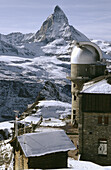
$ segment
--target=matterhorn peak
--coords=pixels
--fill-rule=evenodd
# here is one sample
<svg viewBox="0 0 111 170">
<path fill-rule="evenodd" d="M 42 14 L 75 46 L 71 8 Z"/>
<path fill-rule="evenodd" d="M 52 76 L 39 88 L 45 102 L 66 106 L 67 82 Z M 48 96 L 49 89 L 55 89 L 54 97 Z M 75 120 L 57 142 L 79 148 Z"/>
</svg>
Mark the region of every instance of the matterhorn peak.
<svg viewBox="0 0 111 170">
<path fill-rule="evenodd" d="M 57 5 L 54 9 L 54 15 L 57 14 L 58 15 L 62 15 L 66 17 L 65 14 L 61 8 Z"/>
<path fill-rule="evenodd" d="M 71 31 L 69 29 L 69 25 L 68 20 L 66 16 L 60 7 L 57 5 L 54 9 L 54 13 L 49 16 L 43 23 L 39 31 L 35 34 L 34 41 L 43 41 L 47 43 L 59 38 L 65 38 L 66 32 L 67 32 Z"/>
<path fill-rule="evenodd" d="M 54 12 L 57 12 L 62 11 L 63 12 L 59 6 L 57 5 L 54 10 Z"/>
<path fill-rule="evenodd" d="M 65 14 L 59 6 L 57 5 L 54 10 L 53 16 L 55 21 L 61 22 L 62 20 L 62 24 L 64 21 L 67 25 L 68 24 L 68 20 Z"/>
<path fill-rule="evenodd" d="M 32 36 L 32 41 L 37 42 L 45 42 L 46 44 L 53 41 L 57 39 L 61 39 L 61 38 L 65 40 L 66 41 L 79 40 L 83 39 L 81 40 L 88 39 L 83 37 L 86 37 L 83 35 L 71 26 L 69 25 L 68 20 L 65 14 L 59 6 L 57 5 L 54 9 L 54 13 L 49 16 L 43 23 L 39 31 L 37 31 L 37 32 L 34 36 L 33 38 Z"/>
</svg>

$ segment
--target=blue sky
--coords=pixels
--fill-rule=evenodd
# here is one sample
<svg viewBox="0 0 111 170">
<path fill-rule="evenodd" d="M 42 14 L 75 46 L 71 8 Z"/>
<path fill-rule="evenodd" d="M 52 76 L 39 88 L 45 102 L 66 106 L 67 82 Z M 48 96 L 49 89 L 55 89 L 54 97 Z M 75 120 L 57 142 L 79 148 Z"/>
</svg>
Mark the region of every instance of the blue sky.
<svg viewBox="0 0 111 170">
<path fill-rule="evenodd" d="M 42 24 L 49 15 L 52 14 L 56 5 L 59 5 L 64 12 L 68 18 L 70 26 L 71 25 L 72 25 L 81 32 L 85 34 L 88 38 L 98 39 L 109 40 L 111 41 L 111 0 L 58 0 L 0 0 L 0 33 L 5 34 L 7 34 L 13 32 L 20 32 L 24 33 L 35 32 L 40 29 L 40 28 Z"/>
</svg>

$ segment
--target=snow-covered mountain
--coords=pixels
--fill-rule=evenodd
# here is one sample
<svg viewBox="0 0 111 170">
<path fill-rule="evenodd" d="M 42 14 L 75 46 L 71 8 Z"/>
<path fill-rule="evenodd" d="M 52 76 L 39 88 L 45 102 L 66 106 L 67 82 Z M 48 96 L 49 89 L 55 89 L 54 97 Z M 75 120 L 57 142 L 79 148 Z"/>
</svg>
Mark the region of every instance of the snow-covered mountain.
<svg viewBox="0 0 111 170">
<path fill-rule="evenodd" d="M 54 41 L 54 40 L 63 38 L 66 41 L 76 40 L 81 41 L 86 40 L 87 42 L 88 38 L 73 27 L 69 25 L 68 20 L 66 16 L 59 6 L 56 6 L 54 10 L 54 13 L 48 17 L 46 21 L 42 24 L 41 29 L 38 31 L 37 32 L 32 38 L 32 39 L 34 42 L 39 41 L 45 41 L 43 42 L 48 43 Z"/>
<path fill-rule="evenodd" d="M 42 25 L 39 31 L 35 33 L 26 34 L 18 33 L 13 33 L 6 35 L 0 34 L 0 121 L 6 120 L 14 118 L 14 110 L 18 110 L 21 113 L 26 109 L 28 104 L 31 104 L 37 100 L 43 99 L 54 100 L 59 100 L 59 101 L 71 103 L 70 82 L 66 77 L 70 72 L 70 59 L 71 45 L 73 42 L 73 40 L 80 41 L 90 41 L 87 37 L 81 33 L 72 26 L 69 25 L 68 20 L 66 16 L 59 6 L 55 6 L 54 13 L 50 15 Z"/>
<path fill-rule="evenodd" d="M 26 43 L 29 37 L 30 37 L 34 34 L 30 34 L 14 33 L 10 33 L 12 34 L 4 35 L 0 34 L 0 55 L 14 55 L 19 56 L 17 55 L 22 56 L 33 56 L 36 54 L 34 53 L 33 52 L 33 51 L 29 49 L 24 47 L 23 43 Z"/>
<path fill-rule="evenodd" d="M 0 35 L 0 54 L 6 55 L 5 54 L 21 56 L 27 56 L 31 57 L 43 55 L 47 53 L 48 54 L 53 51 L 53 55 L 54 55 L 56 50 L 57 50 L 57 52 L 59 47 L 63 49 L 60 51 L 64 54 L 69 52 L 68 50 L 69 44 L 73 41 L 71 40 L 85 41 L 89 41 L 87 37 L 81 33 L 72 26 L 69 25 L 68 20 L 66 16 L 59 6 L 56 6 L 54 10 L 54 13 L 47 18 L 46 21 L 44 21 L 39 31 L 38 31 L 34 34 L 31 33 L 27 34 L 17 33 L 13 33 L 6 35 Z M 63 50 L 64 47 L 68 46 L 64 49 L 66 50 Z M 49 53 L 49 49 L 51 50 Z"/>
<path fill-rule="evenodd" d="M 68 20 L 66 16 L 59 6 L 56 6 L 52 15 L 50 15 L 42 25 L 39 31 L 34 34 L 33 33 L 27 34 L 17 33 L 13 33 L 6 35 L 0 34 L 0 119 L 1 121 L 14 118 L 14 110 L 18 110 L 22 112 L 26 109 L 28 104 L 32 104 L 37 98 L 41 99 L 41 98 L 58 100 L 67 102 L 71 102 L 70 86 L 70 82 L 66 79 L 66 75 L 70 73 L 70 63 L 67 61 L 70 61 L 70 45 L 73 40 L 89 41 L 87 37 L 71 26 L 69 25 Z"/>
<path fill-rule="evenodd" d="M 8 43 L 16 46 L 28 41 L 30 41 L 28 40 L 32 38 L 31 37 L 35 34 L 31 33 L 27 34 L 23 34 L 19 32 L 14 32 L 16 33 L 11 33 L 7 35 L 2 35 L 1 33 L 1 40 L 7 42 Z"/>
<path fill-rule="evenodd" d="M 92 40 L 92 42 L 96 43 L 100 48 L 106 55 L 104 55 L 104 58 L 111 60 L 111 42 L 110 41 L 96 40 Z"/>
</svg>

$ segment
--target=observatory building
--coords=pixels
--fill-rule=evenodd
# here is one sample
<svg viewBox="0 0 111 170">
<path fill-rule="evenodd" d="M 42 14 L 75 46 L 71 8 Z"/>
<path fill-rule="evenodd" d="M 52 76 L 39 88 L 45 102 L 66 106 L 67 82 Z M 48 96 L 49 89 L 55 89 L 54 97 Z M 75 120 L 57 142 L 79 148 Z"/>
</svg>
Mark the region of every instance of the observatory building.
<svg viewBox="0 0 111 170">
<path fill-rule="evenodd" d="M 99 47 L 95 44 L 91 42 L 75 42 L 74 48 L 73 48 L 71 56 L 71 76 L 70 78 L 71 82 L 72 104 L 71 122 L 73 126 L 78 128 L 79 134 L 79 152 L 81 156 L 81 160 L 86 160 L 94 162 L 98 164 L 105 165 L 111 165 L 111 78 L 109 75 L 105 75 L 106 71 L 106 65 L 101 62 L 102 60 L 102 53 Z"/>
<path fill-rule="evenodd" d="M 71 81 L 71 85 L 72 101 L 72 106 L 71 123 L 74 124 L 76 126 L 78 125 L 79 115 L 79 99 L 78 94 L 82 89 L 84 83 L 96 77 L 103 75 L 105 70 L 106 66 L 101 63 L 102 55 L 102 53 L 98 46 L 93 43 L 89 42 L 77 42 L 74 47 L 72 51 L 71 58 L 71 78 L 70 76 Z"/>
</svg>

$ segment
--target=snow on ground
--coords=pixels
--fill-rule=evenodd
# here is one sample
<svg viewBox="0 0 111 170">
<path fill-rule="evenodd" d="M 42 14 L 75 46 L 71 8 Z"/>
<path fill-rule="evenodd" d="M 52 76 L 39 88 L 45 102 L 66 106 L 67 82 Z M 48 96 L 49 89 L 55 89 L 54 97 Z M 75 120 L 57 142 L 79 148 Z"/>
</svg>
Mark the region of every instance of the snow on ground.
<svg viewBox="0 0 111 170">
<path fill-rule="evenodd" d="M 33 122 L 33 124 L 35 124 L 39 122 L 40 118 L 33 114 L 30 116 L 28 116 L 22 120 L 20 121 L 24 123 L 25 121 L 25 123 L 29 123 Z"/>
<path fill-rule="evenodd" d="M 11 134 L 11 128 L 15 127 L 14 126 L 13 122 L 12 124 L 11 121 L 6 121 L 4 122 L 0 122 L 0 129 L 8 129 L 8 130 Z"/>
<path fill-rule="evenodd" d="M 72 158 L 68 158 L 68 167 L 72 168 L 70 169 L 79 170 L 111 170 L 111 166 L 105 166 L 105 167 L 95 164 L 91 162 L 83 161 L 79 161 L 75 160 Z"/>
<path fill-rule="evenodd" d="M 43 123 L 42 121 L 41 126 L 42 126 L 46 127 L 44 126 L 48 127 L 48 126 L 52 127 L 57 126 L 55 127 L 59 126 L 57 127 L 64 126 L 67 124 L 61 120 L 53 118 L 49 118 L 51 119 L 46 119 L 44 120 L 43 118 Z"/>
<path fill-rule="evenodd" d="M 42 121 L 41 126 L 46 126 L 44 127 L 49 126 L 53 127 L 56 126 L 65 126 L 66 123 L 65 123 L 64 119 L 69 115 L 71 115 L 71 104 L 64 102 L 57 101 L 53 100 L 43 100 L 42 102 L 41 100 L 37 106 L 40 108 L 36 111 L 36 113 L 26 117 L 26 118 L 21 121 L 29 123 L 33 122 L 34 124 L 38 122 L 39 121 L 41 116 L 43 117 L 43 123 Z"/>
<path fill-rule="evenodd" d="M 64 126 L 65 124 L 66 123 L 62 120 L 65 118 L 69 115 L 71 115 L 71 104 L 63 102 L 52 100 L 45 100 L 47 101 L 43 100 L 45 101 L 40 101 L 38 105 L 37 105 L 39 108 L 36 114 L 42 115 L 43 117 L 43 123 L 40 125 L 47 126 Z"/>
</svg>

